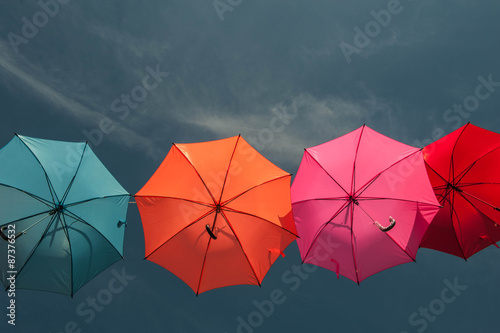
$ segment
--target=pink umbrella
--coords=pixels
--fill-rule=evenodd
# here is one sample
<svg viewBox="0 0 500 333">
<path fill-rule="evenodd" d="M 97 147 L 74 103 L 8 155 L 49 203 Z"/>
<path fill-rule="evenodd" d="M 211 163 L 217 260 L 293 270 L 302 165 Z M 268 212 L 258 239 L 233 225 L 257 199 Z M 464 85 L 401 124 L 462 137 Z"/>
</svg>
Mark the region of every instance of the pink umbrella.
<svg viewBox="0 0 500 333">
<path fill-rule="evenodd" d="M 366 126 L 362 127 L 337 139 L 305 150 L 301 164 L 292 186 L 292 204 L 297 230 L 300 237 L 297 241 L 303 262 L 317 265 L 331 270 L 358 283 L 371 275 L 399 264 L 414 261 L 421 240 L 430 222 L 440 207 L 432 188 L 425 169 L 421 149 L 409 146 L 379 134 Z"/>
</svg>

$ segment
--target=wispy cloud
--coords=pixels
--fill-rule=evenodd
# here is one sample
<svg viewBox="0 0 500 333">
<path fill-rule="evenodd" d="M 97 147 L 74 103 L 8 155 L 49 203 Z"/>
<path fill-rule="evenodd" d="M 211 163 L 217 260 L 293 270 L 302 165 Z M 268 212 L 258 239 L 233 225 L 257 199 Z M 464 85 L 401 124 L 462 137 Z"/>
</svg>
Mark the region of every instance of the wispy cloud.
<svg viewBox="0 0 500 333">
<path fill-rule="evenodd" d="M 2 75 L 2 80 L 8 84 L 8 81 L 12 80 L 25 86 L 33 95 L 43 100 L 53 106 L 55 110 L 60 112 L 67 116 L 74 117 L 84 124 L 92 126 L 97 126 L 102 119 L 105 108 L 95 105 L 88 96 L 80 96 L 79 100 L 84 100 L 93 105 L 88 106 L 78 101 L 72 96 L 58 87 L 65 87 L 65 83 L 55 81 L 53 77 L 49 83 L 45 81 L 40 77 L 51 76 L 45 74 L 41 68 L 31 68 L 25 65 L 25 68 L 9 55 L 8 47 L 0 40 L 0 50 L 2 50 L 2 57 L 0 57 L 0 69 L 9 75 Z M 115 141 L 137 150 L 144 151 L 148 156 L 157 158 L 159 150 L 150 139 L 137 133 L 122 123 L 114 122 L 115 129 L 110 138 Z"/>
<path fill-rule="evenodd" d="M 369 99 L 359 102 L 354 102 L 336 97 L 317 98 L 309 94 L 302 94 L 273 104 L 265 105 L 255 105 L 244 114 L 234 114 L 228 111 L 211 112 L 201 108 L 183 113 L 176 113 L 176 117 L 179 122 L 188 125 L 193 125 L 212 132 L 218 137 L 226 137 L 241 134 L 246 138 L 258 138 L 261 131 L 271 128 L 270 122 L 275 117 L 277 112 L 296 116 L 283 126 L 283 130 L 274 132 L 272 141 L 262 146 L 265 154 L 282 163 L 289 165 L 296 165 L 300 160 L 304 148 L 316 145 L 347 133 L 362 125 L 364 121 L 368 121 L 375 114 L 375 110 L 382 108 L 387 109 L 385 105 L 381 105 L 381 101 L 375 100 L 373 96 Z"/>
</svg>

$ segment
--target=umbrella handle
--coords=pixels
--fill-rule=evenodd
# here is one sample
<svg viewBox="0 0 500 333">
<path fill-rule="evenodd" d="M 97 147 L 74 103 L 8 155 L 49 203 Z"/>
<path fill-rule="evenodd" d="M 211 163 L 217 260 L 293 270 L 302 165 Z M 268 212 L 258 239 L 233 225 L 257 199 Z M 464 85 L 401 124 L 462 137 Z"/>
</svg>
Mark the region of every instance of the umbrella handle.
<svg viewBox="0 0 500 333">
<path fill-rule="evenodd" d="M 386 232 L 390 230 L 395 226 L 396 222 L 396 220 L 391 216 L 389 216 L 389 220 L 390 224 L 386 227 L 382 226 L 378 221 L 374 221 L 374 223 L 381 231 Z"/>
<path fill-rule="evenodd" d="M 1 238 L 5 240 L 5 241 L 9 241 L 9 238 L 6 234 L 5 236 L 4 230 L 8 229 L 7 228 L 7 226 L 4 226 L 0 228 L 0 234 Z M 16 239 L 25 233 L 26 232 L 21 232 L 16 235 L 15 235 L 14 239 Z"/>
<path fill-rule="evenodd" d="M 217 237 L 212 231 L 210 227 L 211 226 L 207 224 L 206 226 L 206 230 L 212 239 L 216 240 L 217 238 Z"/>
</svg>

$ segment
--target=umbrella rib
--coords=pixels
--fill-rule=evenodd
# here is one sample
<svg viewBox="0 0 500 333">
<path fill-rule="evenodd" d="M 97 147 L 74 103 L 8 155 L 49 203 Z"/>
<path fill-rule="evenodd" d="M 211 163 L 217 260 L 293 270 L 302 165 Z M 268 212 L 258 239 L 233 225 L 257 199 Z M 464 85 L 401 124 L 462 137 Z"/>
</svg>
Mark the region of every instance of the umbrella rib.
<svg viewBox="0 0 500 333">
<path fill-rule="evenodd" d="M 58 203 L 59 201 L 57 195 L 53 186 L 44 167 L 38 158 L 28 145 L 20 138 L 18 134 L 15 134 L 18 138 L 26 147 L 28 149 L 39 164 L 45 175 L 47 183 L 48 183 L 49 191 L 52 197 L 53 202 L 56 203 L 56 199 L 55 201 L 56 198 Z M 55 194 L 55 198 L 54 200 L 54 196 Z"/>
<path fill-rule="evenodd" d="M 69 213 L 71 214 L 66 214 L 62 213 L 63 217 L 70 217 L 74 219 L 78 220 L 82 223 L 88 225 L 91 227 L 93 227 L 85 221 L 81 219 L 77 216 L 71 216 L 72 212 Z M 113 247 L 111 243 L 101 234 L 101 235 L 113 248 L 117 254 L 121 259 L 125 259 L 123 257 L 115 247 Z M 67 226 L 67 229 L 72 229 L 76 232 L 83 234 L 83 232 L 74 228 L 70 227 L 72 226 Z M 86 284 L 97 277 L 97 273 L 95 276 L 90 279 L 86 280 L 85 283 Z M 79 289 L 75 291 L 72 283 L 72 293 L 71 297 L 73 297 L 74 293 L 76 293 Z M 105 267 L 108 267 L 112 264 L 116 262 L 118 260 L 115 260 L 115 261 Z M 72 266 L 72 273 L 73 271 L 73 264 Z"/>
<path fill-rule="evenodd" d="M 119 197 L 132 196 L 129 194 L 120 194 L 118 195 L 114 195 L 98 197 L 88 199 L 76 202 L 70 204 L 64 205 L 65 208 L 74 206 L 85 203 L 95 200 L 113 198 Z"/>
<path fill-rule="evenodd" d="M 406 250 L 402 248 L 400 244 L 399 244 L 390 236 L 388 232 L 384 232 L 384 234 L 388 236 L 394 244 L 396 244 L 411 260 L 415 262 L 416 261 Z M 362 205 L 358 205 L 358 207 L 375 223 L 376 221 L 360 206 Z M 417 212 L 419 208 L 418 209 L 419 202 L 415 202 L 417 203 Z M 404 200 L 402 201 L 407 201 L 405 200 Z"/>
<path fill-rule="evenodd" d="M 376 197 L 365 197 L 359 198 L 358 196 L 357 200 L 359 201 L 370 200 L 391 200 L 398 201 L 415 203 L 423 205 L 427 205 L 431 206 L 440 207 L 439 205 L 434 205 L 436 204 L 424 202 L 411 200 L 398 198 L 392 198 L 386 197 L 388 198 Z"/>
<path fill-rule="evenodd" d="M 467 259 L 464 252 L 462 248 L 462 244 L 460 241 L 454 226 L 453 227 L 454 216 L 456 217 L 458 228 L 460 229 L 461 239 L 462 237 L 461 226 L 458 215 L 455 210 L 454 207 L 454 195 L 452 195 L 451 201 L 448 195 L 445 199 L 445 200 L 449 202 L 450 206 L 450 213 L 451 217 L 450 220 L 452 224 L 452 227 L 453 233 L 458 244 L 459 249 L 462 254 L 462 258 Z"/>
<path fill-rule="evenodd" d="M 221 211 L 221 215 L 224 219 L 231 230 L 237 241 L 249 265 L 257 281 L 259 286 L 261 286 L 261 281 L 259 281 L 259 279 L 254 268 L 251 263 L 245 251 L 244 250 L 240 240 L 236 234 L 232 226 L 229 221 L 229 219 L 225 216 L 224 211 Z"/>
<path fill-rule="evenodd" d="M 431 167 L 429 163 L 424 159 L 424 162 L 427 167 L 432 171 L 440 178 L 444 181 L 444 182 L 449 183 L 449 180 L 446 179 L 442 176 L 435 170 Z"/>
<path fill-rule="evenodd" d="M 145 259 L 149 258 L 152 255 L 158 250 L 162 247 L 168 242 L 183 231 L 190 227 L 196 223 L 200 221 L 211 214 L 212 213 L 216 211 L 216 210 L 214 207 L 213 209 L 199 217 L 197 219 L 190 223 L 185 226 L 161 244 L 158 247 L 145 257 Z"/>
<path fill-rule="evenodd" d="M 174 142 L 173 144 L 173 148 L 174 146 L 179 152 L 186 160 L 191 166 L 198 176 L 200 180 L 209 194 L 215 205 L 216 203 L 215 198 L 211 192 L 201 176 L 198 171 L 192 163 L 177 146 Z"/>
<path fill-rule="evenodd" d="M 487 215 L 482 212 L 470 201 L 464 196 L 461 194 L 462 197 L 480 214 L 486 217 L 487 220 L 494 224 L 494 226 L 500 226 L 496 222 Z M 479 200 L 479 201 L 483 201 L 473 196 L 472 197 Z M 486 202 L 483 203 L 487 204 Z M 493 240 L 492 241 L 493 243 Z"/>
<path fill-rule="evenodd" d="M 476 211 L 482 215 L 486 216 L 486 218 L 492 222 L 495 226 L 500 226 L 499 224 L 495 222 L 495 221 L 485 214 L 479 209 L 469 200 L 465 197 L 462 193 L 464 193 L 477 200 L 495 209 L 498 208 L 494 206 L 481 199 L 469 194 L 469 193 L 464 192 L 460 193 L 460 194 Z"/>
<path fill-rule="evenodd" d="M 458 143 L 458 142 L 468 126 L 470 125 L 470 122 L 468 122 L 463 128 L 459 135 L 458 136 L 453 146 L 452 152 L 451 152 L 449 172 L 448 179 L 455 179 L 454 160 L 454 152 Z"/>
<path fill-rule="evenodd" d="M 292 203 L 293 205 L 298 204 L 314 201 L 327 201 L 342 200 L 346 200 L 349 198 L 347 197 L 332 197 L 330 198 L 315 198 L 307 199 L 296 201 Z"/>
<path fill-rule="evenodd" d="M 21 218 L 8 222 L 5 223 L 1 225 L 0 226 L 4 226 L 12 223 L 16 223 L 21 221 L 24 220 L 40 215 L 46 213 L 46 214 L 50 213 L 51 210 L 47 211 L 41 212 L 40 213 L 34 214 L 33 215 Z M 35 224 L 39 222 L 38 220 Z M 24 231 L 26 231 L 25 229 Z"/>
<path fill-rule="evenodd" d="M 52 207 L 52 202 L 51 202 L 36 195 L 26 191 L 20 189 L 6 184 L 0 183 L 0 186 L 2 186 L 16 190 L 26 194 L 27 195 L 35 199 L 48 206 L 48 207 Z"/>
<path fill-rule="evenodd" d="M 353 230 L 354 212 L 354 206 L 351 201 L 349 204 L 350 205 L 351 213 L 351 229 L 350 227 L 351 235 L 351 245 L 353 262 L 356 276 L 356 281 L 359 286 L 359 282 L 360 284 L 359 278 L 357 264 L 356 255 L 354 245 L 354 234 Z"/>
<path fill-rule="evenodd" d="M 272 182 L 275 181 L 280 180 L 287 177 L 291 177 L 290 173 L 285 175 L 281 176 L 264 182 L 251 187 L 252 188 L 250 188 L 239 194 L 238 194 L 222 203 L 222 205 L 226 205 L 245 194 L 254 189 Z"/>
<path fill-rule="evenodd" d="M 241 136 L 242 135 L 238 135 L 231 157 L 229 161 L 228 166 L 226 171 L 224 181 L 221 190 L 220 196 L 218 202 L 219 205 L 222 199 L 223 193 L 225 186 L 226 182 L 230 167 L 231 166 L 234 155 Z"/>
<path fill-rule="evenodd" d="M 201 287 L 201 283 L 203 276 L 205 266 L 208 253 L 209 249 L 212 239 L 210 236 L 207 245 L 207 247 L 205 252 L 203 261 L 201 269 L 200 276 L 196 293 L 197 297 L 199 295 L 200 287 Z M 215 219 L 216 221 L 217 216 L 217 212 L 215 215 Z M 215 221 L 214 222 L 215 225 Z"/>
<path fill-rule="evenodd" d="M 495 206 L 475 196 L 464 191 L 463 191 L 459 193 L 462 193 L 467 194 L 469 196 L 489 206 L 495 209 L 497 209 L 499 208 Z M 463 195 L 461 196 L 465 198 Z M 465 199 L 468 201 L 470 200 Z"/>
<path fill-rule="evenodd" d="M 311 155 L 307 149 L 304 151 L 310 156 L 312 160 L 316 162 L 316 163 L 331 179 L 345 192 L 348 197 L 349 195 L 349 194 L 335 179 L 332 175 L 330 175 L 326 169 Z"/>
<path fill-rule="evenodd" d="M 322 227 L 317 231 L 312 242 L 303 258 L 302 263 L 304 263 L 307 258 L 308 257 L 311 250 L 314 246 L 321 233 L 327 225 L 331 223 L 331 221 L 339 215 L 342 211 L 348 207 L 348 202 L 346 201 L 333 215 L 328 221 L 324 223 Z"/>
<path fill-rule="evenodd" d="M 458 184 L 467 174 L 473 167 L 477 161 L 478 160 L 476 160 L 466 168 L 458 175 L 453 179 L 453 183 L 456 184 Z"/>
<path fill-rule="evenodd" d="M 469 187 L 469 186 L 486 185 L 500 185 L 500 183 L 494 182 L 479 182 L 475 183 L 470 183 L 460 184 L 460 188 Z"/>
<path fill-rule="evenodd" d="M 168 196 L 148 195 L 133 195 L 133 197 L 146 198 L 153 198 L 170 199 L 184 201 L 191 203 L 200 205 L 201 206 L 213 208 L 215 206 L 212 204 L 208 204 L 201 202 L 196 201 L 188 199 L 173 197 Z"/>
<path fill-rule="evenodd" d="M 119 251 L 99 230 L 89 223 L 74 213 L 65 208 L 62 214 L 74 219 L 81 223 L 82 223 L 92 228 L 106 240 L 120 256 L 123 260 L 123 257 L 121 253 Z"/>
<path fill-rule="evenodd" d="M 74 287 L 73 261 L 72 248 L 71 243 L 68 232 L 64 214 L 61 214 L 62 226 L 70 248 L 70 252 L 71 272 L 71 277 L 70 281 L 71 285 L 71 290 L 70 295 L 72 299 L 73 297 L 73 285 Z"/>
<path fill-rule="evenodd" d="M 350 195 L 354 194 L 355 190 L 355 178 L 356 166 L 356 162 L 360 144 L 366 125 L 364 124 L 361 131 L 357 145 L 354 158 L 353 165 L 352 174 Z M 359 285 L 359 280 L 358 283 Z"/>
<path fill-rule="evenodd" d="M 85 152 L 88 145 L 88 143 L 85 143 L 84 149 L 83 149 L 81 157 L 78 165 L 74 175 L 71 180 L 61 200 L 62 203 L 64 203 L 76 177 L 82 163 Z"/>
<path fill-rule="evenodd" d="M 282 226 L 276 224 L 271 221 L 253 214 L 237 210 L 230 208 L 226 206 L 224 209 L 225 210 L 229 212 L 236 213 L 252 217 L 259 219 L 268 223 L 287 232 L 296 237 L 300 237 Z"/>
<path fill-rule="evenodd" d="M 459 174 L 460 178 L 457 183 L 461 181 L 470 170 L 479 160 L 483 158 L 489 154 L 494 152 L 498 149 L 500 149 L 500 146 L 497 147 L 485 153 L 479 157 L 473 162 L 464 170 L 465 172 L 461 177 Z"/>
<path fill-rule="evenodd" d="M 358 193 L 356 193 L 356 197 L 358 197 L 374 182 L 379 178 L 382 174 L 383 173 L 392 167 L 401 162 L 420 152 L 420 150 L 419 149 L 395 162 L 383 170 L 378 173 L 368 181 L 362 186 L 360 188 Z"/>
<path fill-rule="evenodd" d="M 16 280 L 20 275 L 21 273 L 24 269 L 32 257 L 34 253 L 37 249 L 44 238 L 48 230 L 54 221 L 57 215 L 58 214 L 54 214 L 51 219 L 41 236 L 37 243 L 33 248 L 30 253 L 23 266 L 17 273 L 16 276 Z"/>
</svg>

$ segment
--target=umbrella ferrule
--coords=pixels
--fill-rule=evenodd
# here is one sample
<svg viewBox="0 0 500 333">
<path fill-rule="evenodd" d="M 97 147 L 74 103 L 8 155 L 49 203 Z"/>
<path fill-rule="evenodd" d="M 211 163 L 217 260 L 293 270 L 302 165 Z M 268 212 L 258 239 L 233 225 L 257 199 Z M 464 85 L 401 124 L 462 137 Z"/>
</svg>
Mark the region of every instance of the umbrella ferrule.
<svg viewBox="0 0 500 333">
<path fill-rule="evenodd" d="M 462 192 L 464 191 L 455 185 L 450 183 L 448 183 L 447 186 L 454 190 L 458 192 Z"/>
<path fill-rule="evenodd" d="M 55 213 L 63 211 L 64 207 L 62 204 L 57 204 L 49 213 L 49 215 L 54 215 Z"/>
</svg>

